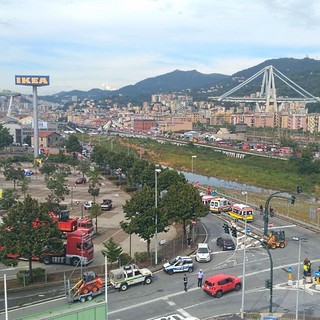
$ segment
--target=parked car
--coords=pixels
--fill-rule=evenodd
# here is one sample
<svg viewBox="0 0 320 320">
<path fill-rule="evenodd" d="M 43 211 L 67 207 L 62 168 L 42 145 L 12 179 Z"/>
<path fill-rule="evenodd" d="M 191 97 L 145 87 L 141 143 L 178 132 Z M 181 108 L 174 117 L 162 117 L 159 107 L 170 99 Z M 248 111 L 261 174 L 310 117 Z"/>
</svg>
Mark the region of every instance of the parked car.
<svg viewBox="0 0 320 320">
<path fill-rule="evenodd" d="M 238 291 L 241 289 L 242 283 L 241 285 L 241 280 L 239 277 L 231 275 L 223 274 L 217 274 L 206 278 L 203 287 L 204 292 L 208 293 L 212 296 L 219 298 L 224 294 L 231 291 Z"/>
<path fill-rule="evenodd" d="M 24 172 L 25 176 L 29 176 L 33 175 L 33 173 L 31 169 L 24 169 Z"/>
<path fill-rule="evenodd" d="M 100 206 L 101 210 L 104 211 L 108 211 L 112 209 L 113 204 L 111 199 L 103 199 L 103 201 Z"/>
<path fill-rule="evenodd" d="M 192 272 L 194 267 L 193 268 L 193 263 L 192 259 L 188 256 L 177 256 L 177 257 L 169 261 L 163 265 L 163 270 L 170 275 L 177 272 Z"/>
<path fill-rule="evenodd" d="M 86 182 L 86 178 L 84 177 L 79 177 L 81 178 L 77 178 L 75 182 L 77 184 L 85 184 Z"/>
<path fill-rule="evenodd" d="M 198 262 L 210 262 L 211 259 L 210 250 L 207 243 L 199 243 L 198 246 L 195 259 Z"/>
<path fill-rule="evenodd" d="M 83 206 L 85 210 L 89 210 L 91 207 L 92 209 L 93 201 L 85 201 L 84 206 Z"/>
<path fill-rule="evenodd" d="M 217 246 L 218 246 L 224 250 L 235 250 L 235 245 L 234 241 L 230 238 L 226 237 L 218 237 L 216 241 Z"/>
</svg>

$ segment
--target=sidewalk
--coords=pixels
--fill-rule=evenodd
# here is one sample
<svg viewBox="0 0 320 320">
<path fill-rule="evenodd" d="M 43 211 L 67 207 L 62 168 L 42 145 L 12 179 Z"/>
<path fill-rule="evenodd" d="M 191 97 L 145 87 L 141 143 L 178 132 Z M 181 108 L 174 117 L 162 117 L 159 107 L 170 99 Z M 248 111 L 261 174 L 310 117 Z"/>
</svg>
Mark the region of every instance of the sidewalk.
<svg viewBox="0 0 320 320">
<path fill-rule="evenodd" d="M 93 238 L 96 251 L 101 251 L 104 242 L 108 240 L 112 237 L 115 242 L 122 247 L 123 252 L 130 254 L 130 242 L 131 244 L 131 257 L 137 252 L 147 252 L 147 246 L 146 242 L 135 234 L 129 235 L 122 230 L 120 226 L 120 222 L 125 220 L 125 215 L 123 211 L 123 206 L 127 200 L 128 200 L 132 197 L 117 186 L 111 181 L 104 177 L 99 197 L 97 197 L 96 202 L 101 203 L 103 199 L 107 198 L 113 200 L 113 208 L 109 211 L 103 212 L 101 216 L 98 217 L 98 228 L 99 236 Z M 169 231 L 165 233 L 158 233 L 157 237 L 158 243 L 158 247 L 161 240 L 165 240 L 167 242 L 174 239 L 177 235 L 176 228 L 171 225 Z M 71 215 L 79 216 L 79 207 L 74 207 L 71 211 Z M 150 247 L 153 252 L 154 250 L 154 239 L 151 239 L 151 243 Z M 83 199 L 78 199 L 75 196 L 74 203 L 77 201 L 83 202 Z M 84 216 L 88 215 L 88 212 L 84 211 Z"/>
</svg>

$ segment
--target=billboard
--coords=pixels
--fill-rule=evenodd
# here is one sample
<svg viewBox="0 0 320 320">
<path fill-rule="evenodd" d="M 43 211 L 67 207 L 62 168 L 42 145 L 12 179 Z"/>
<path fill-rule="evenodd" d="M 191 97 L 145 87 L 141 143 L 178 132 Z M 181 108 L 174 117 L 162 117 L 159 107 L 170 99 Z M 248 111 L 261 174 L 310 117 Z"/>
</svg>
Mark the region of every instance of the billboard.
<svg viewBox="0 0 320 320">
<path fill-rule="evenodd" d="M 16 85 L 33 86 L 46 86 L 50 84 L 49 76 L 45 76 L 27 75 L 16 75 L 15 78 L 15 83 Z"/>
</svg>

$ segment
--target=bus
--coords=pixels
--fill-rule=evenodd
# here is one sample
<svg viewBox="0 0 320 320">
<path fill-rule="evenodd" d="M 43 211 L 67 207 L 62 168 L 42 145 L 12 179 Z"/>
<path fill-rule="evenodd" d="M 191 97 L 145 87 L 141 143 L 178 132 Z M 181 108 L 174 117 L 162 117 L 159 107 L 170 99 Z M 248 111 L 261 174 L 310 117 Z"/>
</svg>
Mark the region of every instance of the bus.
<svg viewBox="0 0 320 320">
<path fill-rule="evenodd" d="M 253 221 L 254 219 L 254 211 L 250 206 L 243 204 L 234 204 L 228 212 L 229 215 L 234 218 L 242 221 L 247 220 L 247 222 Z"/>
<path fill-rule="evenodd" d="M 221 197 L 216 197 L 210 200 L 210 211 L 214 213 L 219 213 L 228 211 L 231 209 L 231 205 L 229 201 L 225 198 Z"/>
</svg>

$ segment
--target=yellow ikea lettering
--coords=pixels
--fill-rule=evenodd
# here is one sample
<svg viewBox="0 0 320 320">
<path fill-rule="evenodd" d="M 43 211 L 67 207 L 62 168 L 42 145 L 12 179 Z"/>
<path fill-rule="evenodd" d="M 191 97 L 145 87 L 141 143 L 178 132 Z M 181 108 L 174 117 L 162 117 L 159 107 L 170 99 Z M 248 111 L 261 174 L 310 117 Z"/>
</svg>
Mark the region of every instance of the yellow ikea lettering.
<svg viewBox="0 0 320 320">
<path fill-rule="evenodd" d="M 21 83 L 24 84 L 31 84 L 31 80 L 30 77 L 22 77 L 21 79 Z"/>
<path fill-rule="evenodd" d="M 39 84 L 44 84 L 48 85 L 48 83 L 47 78 L 43 77 L 39 79 Z"/>
</svg>

